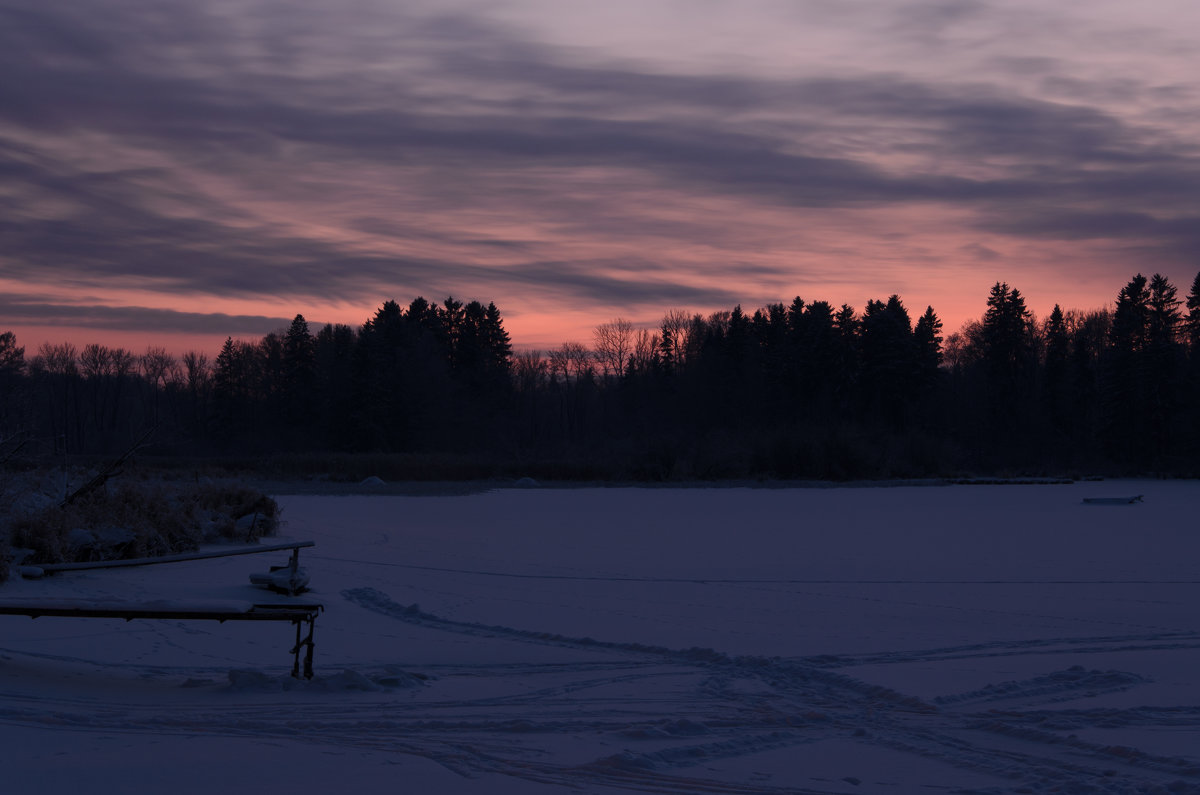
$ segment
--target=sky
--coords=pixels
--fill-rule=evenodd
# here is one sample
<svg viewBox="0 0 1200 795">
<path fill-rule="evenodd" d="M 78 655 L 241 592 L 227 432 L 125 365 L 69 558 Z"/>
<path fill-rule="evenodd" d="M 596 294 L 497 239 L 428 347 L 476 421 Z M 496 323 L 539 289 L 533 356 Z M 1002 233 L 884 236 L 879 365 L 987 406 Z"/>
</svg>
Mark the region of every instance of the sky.
<svg viewBox="0 0 1200 795">
<path fill-rule="evenodd" d="M 0 0 L 0 330 L 13 330 L 30 355 L 46 340 L 215 350 L 226 336 L 256 338 L 302 314 L 312 323 L 362 324 L 385 300 L 494 300 L 517 347 L 551 348 L 566 340 L 589 341 L 594 326 L 620 316 L 649 327 L 671 309 L 707 312 L 802 299 L 863 307 L 867 300 L 899 293 L 914 318 L 931 304 L 950 332 L 983 313 L 989 286 L 1000 280 L 1020 289 L 1035 312 L 1104 306 L 1136 272 L 1165 274 L 1186 294 L 1200 266 L 1200 91 L 1194 74 L 1200 43 L 1200 4 L 1193 0 L 1087 1 L 616 0 L 580 4 L 551 0 L 208 0 L 195 3 L 125 0 L 58 3 Z"/>
</svg>

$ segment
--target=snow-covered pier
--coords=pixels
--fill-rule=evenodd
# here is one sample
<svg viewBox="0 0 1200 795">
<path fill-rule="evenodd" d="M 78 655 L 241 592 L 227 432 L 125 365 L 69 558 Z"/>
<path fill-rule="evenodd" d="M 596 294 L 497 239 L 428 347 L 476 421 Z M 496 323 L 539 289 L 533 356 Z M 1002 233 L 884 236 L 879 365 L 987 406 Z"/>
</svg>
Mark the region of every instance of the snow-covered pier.
<svg viewBox="0 0 1200 795">
<path fill-rule="evenodd" d="M 301 672 L 301 653 L 304 652 L 303 674 L 308 680 L 313 678 L 313 638 L 316 616 L 324 609 L 323 605 L 314 603 L 260 604 L 230 603 L 179 603 L 157 602 L 138 604 L 119 602 L 78 602 L 67 600 L 31 600 L 27 601 L 0 601 L 0 615 L 23 615 L 31 617 L 114 618 L 129 621 L 136 619 L 211 620 L 220 622 L 231 621 L 290 621 L 296 627 L 296 642 L 291 652 L 295 657 L 291 676 L 299 678 Z"/>
</svg>

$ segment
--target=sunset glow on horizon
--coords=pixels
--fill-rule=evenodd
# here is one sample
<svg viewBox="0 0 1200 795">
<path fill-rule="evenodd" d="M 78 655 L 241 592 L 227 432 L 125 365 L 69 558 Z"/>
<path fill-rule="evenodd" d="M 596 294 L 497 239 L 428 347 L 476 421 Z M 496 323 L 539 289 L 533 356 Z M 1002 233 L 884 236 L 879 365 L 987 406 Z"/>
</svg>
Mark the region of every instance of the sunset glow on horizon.
<svg viewBox="0 0 1200 795">
<path fill-rule="evenodd" d="M 224 337 L 255 339 L 303 314 L 311 324 L 363 324 L 385 300 L 495 301 L 516 348 L 553 348 L 619 316 L 653 328 L 669 309 L 708 313 L 802 299 L 854 307 L 898 293 L 914 319 L 932 305 L 948 335 L 982 314 L 990 285 L 1001 280 L 1021 290 L 1034 313 L 1109 306 L 1133 273 L 1165 273 L 1184 295 L 1200 267 L 1200 99 L 1193 68 L 1200 41 L 1200 5 L 1179 0 L 1036 3 L 1026 0 L 694 3 L 681 0 L 617 0 L 595 7 L 538 0 L 351 0 L 342 4 L 240 0 L 166 6 L 149 0 L 97 0 L 85 9 L 0 0 L 0 331 L 12 330 L 30 355 L 45 341 L 216 351 Z"/>
</svg>

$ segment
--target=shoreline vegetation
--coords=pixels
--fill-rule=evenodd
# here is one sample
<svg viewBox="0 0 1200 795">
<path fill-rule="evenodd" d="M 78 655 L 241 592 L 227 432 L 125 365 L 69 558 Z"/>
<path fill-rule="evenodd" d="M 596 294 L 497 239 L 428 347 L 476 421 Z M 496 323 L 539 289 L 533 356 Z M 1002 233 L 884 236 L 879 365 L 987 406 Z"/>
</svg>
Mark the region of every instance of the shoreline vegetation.
<svg viewBox="0 0 1200 795">
<path fill-rule="evenodd" d="M 239 479 L 177 479 L 162 472 L 143 469 L 103 483 L 84 493 L 70 491 L 69 483 L 93 483 L 96 471 L 83 469 L 8 471 L 0 485 L 0 583 L 8 577 L 12 566 L 117 560 L 164 556 L 197 551 L 205 543 L 253 543 L 276 532 L 280 525 L 280 508 L 274 498 Z"/>
<path fill-rule="evenodd" d="M 415 299 L 406 308 L 390 300 L 360 326 L 326 325 L 314 334 L 303 317 L 259 340 L 228 340 L 214 360 L 194 350 L 179 357 L 152 346 L 143 354 L 98 345 L 44 344 L 28 358 L 11 331 L 0 333 L 0 463 L 92 462 L 140 446 L 143 457 L 283 475 L 450 481 L 527 476 L 542 480 L 665 482 L 759 479 L 843 481 L 981 476 L 1200 475 L 1200 274 L 1185 299 L 1165 277 L 1137 275 L 1120 290 L 1113 306 L 1089 311 L 1055 309 L 1046 319 L 1034 318 L 1019 290 L 997 281 L 981 318 L 946 336 L 932 306 L 915 318 L 897 295 L 868 302 L 864 310 L 799 298 L 743 313 L 741 306 L 704 316 L 672 309 L 658 327 L 638 327 L 620 318 L 597 326 L 591 345 L 570 341 L 551 351 L 514 351 L 496 305 Z"/>
</svg>

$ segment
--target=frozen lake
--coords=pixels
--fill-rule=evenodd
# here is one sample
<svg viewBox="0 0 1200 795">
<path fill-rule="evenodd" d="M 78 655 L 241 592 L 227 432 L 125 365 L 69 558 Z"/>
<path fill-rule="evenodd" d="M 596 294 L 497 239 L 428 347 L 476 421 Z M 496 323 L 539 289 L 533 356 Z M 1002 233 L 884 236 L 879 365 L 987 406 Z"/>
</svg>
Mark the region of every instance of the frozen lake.
<svg viewBox="0 0 1200 795">
<path fill-rule="evenodd" d="M 1200 792 L 1200 559 L 1196 520 L 1200 484 L 1190 481 L 1106 481 L 1065 485 L 775 489 L 528 489 L 449 497 L 282 497 L 287 537 L 317 541 L 301 555 L 325 612 L 317 622 L 316 680 L 298 684 L 289 678 L 291 634 L 287 625 L 0 617 L 0 743 L 12 792 L 208 793 L 215 789 L 318 792 L 352 782 L 358 792 L 712 792 L 721 793 L 980 792 Z M 0 585 L 2 599 L 273 600 L 249 586 L 246 576 L 284 558 L 281 554 L 79 573 Z M 1139 495 L 1144 503 L 1088 506 L 1082 498 Z"/>
</svg>

